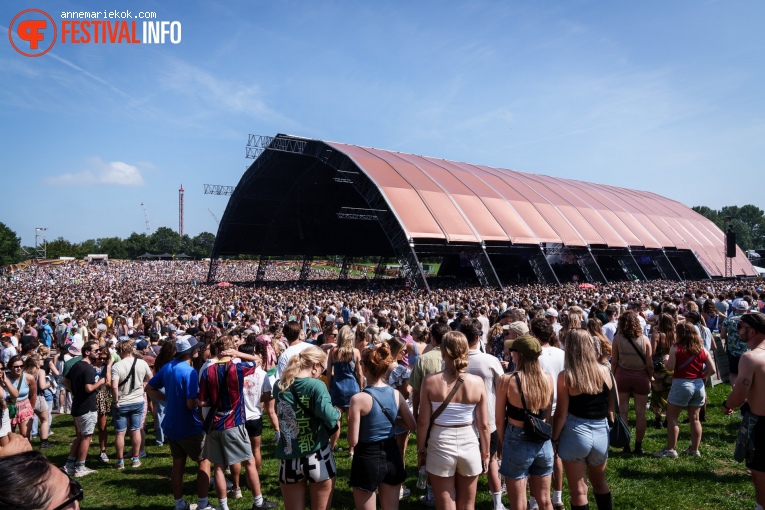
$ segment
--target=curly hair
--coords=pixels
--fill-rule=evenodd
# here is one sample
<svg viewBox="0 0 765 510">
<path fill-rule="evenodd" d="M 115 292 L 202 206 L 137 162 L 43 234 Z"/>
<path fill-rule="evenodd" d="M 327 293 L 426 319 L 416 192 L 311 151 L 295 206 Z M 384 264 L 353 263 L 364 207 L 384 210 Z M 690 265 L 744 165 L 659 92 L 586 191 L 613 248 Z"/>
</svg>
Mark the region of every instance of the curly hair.
<svg viewBox="0 0 765 510">
<path fill-rule="evenodd" d="M 640 324 L 637 313 L 633 311 L 628 311 L 619 317 L 617 330 L 624 336 L 627 338 L 633 339 L 640 338 L 643 334 L 643 330 Z"/>
</svg>

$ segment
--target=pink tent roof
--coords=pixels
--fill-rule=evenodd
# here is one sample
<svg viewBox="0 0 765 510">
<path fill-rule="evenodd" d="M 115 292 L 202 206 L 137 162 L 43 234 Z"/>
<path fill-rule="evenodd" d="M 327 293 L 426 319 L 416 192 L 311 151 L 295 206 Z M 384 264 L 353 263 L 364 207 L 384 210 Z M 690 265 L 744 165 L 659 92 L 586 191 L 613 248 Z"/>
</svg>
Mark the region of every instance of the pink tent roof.
<svg viewBox="0 0 765 510">
<path fill-rule="evenodd" d="M 415 239 L 442 239 L 448 242 L 465 242 L 502 241 L 523 244 L 548 242 L 576 246 L 596 245 L 618 248 L 632 247 L 689 249 L 695 253 L 710 276 L 722 276 L 724 272 L 724 234 L 715 224 L 679 202 L 652 193 L 483 166 L 332 142 L 326 142 L 352 159 L 377 186 L 408 236 Z M 737 248 L 737 256 L 733 261 L 734 274 L 755 276 L 756 272 L 741 250 Z"/>
</svg>

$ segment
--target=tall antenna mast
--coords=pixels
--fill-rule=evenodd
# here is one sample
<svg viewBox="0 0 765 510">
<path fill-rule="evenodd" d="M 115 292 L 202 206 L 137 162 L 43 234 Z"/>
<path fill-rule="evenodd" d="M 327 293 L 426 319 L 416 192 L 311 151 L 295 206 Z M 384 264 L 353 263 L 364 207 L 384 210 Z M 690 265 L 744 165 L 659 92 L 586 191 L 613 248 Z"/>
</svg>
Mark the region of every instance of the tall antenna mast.
<svg viewBox="0 0 765 510">
<path fill-rule="evenodd" d="M 147 237 L 151 234 L 150 224 L 146 208 L 143 202 L 141 202 L 141 206 L 143 210 L 145 221 L 145 226 Z"/>
<path fill-rule="evenodd" d="M 181 183 L 179 191 L 179 236 L 183 238 L 184 232 L 184 189 Z"/>
</svg>

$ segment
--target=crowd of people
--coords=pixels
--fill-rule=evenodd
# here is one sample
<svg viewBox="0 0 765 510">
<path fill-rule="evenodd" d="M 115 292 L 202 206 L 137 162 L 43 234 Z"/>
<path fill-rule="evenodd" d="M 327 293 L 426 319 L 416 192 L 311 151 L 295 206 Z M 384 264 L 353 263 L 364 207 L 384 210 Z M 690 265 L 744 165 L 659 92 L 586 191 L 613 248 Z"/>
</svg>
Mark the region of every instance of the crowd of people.
<svg viewBox="0 0 765 510">
<path fill-rule="evenodd" d="M 307 494 L 313 509 L 331 509 L 337 471 L 334 457 L 343 433 L 353 460 L 349 482 L 357 509 L 395 509 L 414 487 L 407 483 L 406 452 L 415 449 L 422 506 L 442 509 L 473 508 L 479 477 L 486 476 L 494 508 L 563 509 L 563 477 L 568 481 L 571 510 L 587 509 L 590 485 L 598 509 L 613 508 L 606 470 L 612 425 L 619 415 L 626 422 L 632 401 L 637 421 L 632 442 L 622 450 L 640 456 L 651 410 L 653 427 L 667 429 L 667 445 L 656 457 L 701 456 L 707 385 L 716 371 L 713 352 L 724 346 L 733 388 L 723 412 L 740 408 L 747 433 L 736 451 L 752 473 L 759 510 L 765 502 L 764 400 L 765 352 L 765 285 L 762 281 L 620 282 L 585 288 L 576 284 L 507 286 L 502 292 L 451 279 L 432 279 L 430 292 L 410 291 L 399 280 L 287 281 L 225 287 L 202 284 L 209 266 L 198 262 L 120 262 L 107 265 L 30 266 L 5 275 L 0 282 L 0 306 L 4 315 L 0 332 L 0 399 L 4 403 L 0 431 L 0 479 L 40 480 L 38 499 L 22 500 L 0 488 L 0 505 L 17 508 L 77 508 L 84 493 L 77 479 L 94 472 L 94 463 L 138 470 L 146 451 L 148 414 L 156 428 L 147 433 L 155 445 L 169 445 L 172 464 L 170 476 L 175 509 L 192 508 L 183 493 L 183 474 L 189 458 L 197 467 L 197 509 L 228 508 L 229 498 L 242 499 L 241 472 L 257 509 L 277 506 L 260 493 L 261 439 L 265 415 L 273 431 L 284 507 L 302 510 Z M 31 449 L 50 449 L 51 422 L 57 414 L 72 414 L 76 433 L 62 474 Z M 254 263 L 230 263 L 231 281 L 252 280 Z M 688 409 L 690 444 L 678 453 L 680 410 Z M 88 461 L 91 439 L 96 432 L 101 454 Z M 55 505 L 36 503 L 45 490 Z M 72 478 L 68 485 L 53 481 L 65 474 Z M 213 506 L 208 495 L 212 489 L 218 502 Z"/>
</svg>

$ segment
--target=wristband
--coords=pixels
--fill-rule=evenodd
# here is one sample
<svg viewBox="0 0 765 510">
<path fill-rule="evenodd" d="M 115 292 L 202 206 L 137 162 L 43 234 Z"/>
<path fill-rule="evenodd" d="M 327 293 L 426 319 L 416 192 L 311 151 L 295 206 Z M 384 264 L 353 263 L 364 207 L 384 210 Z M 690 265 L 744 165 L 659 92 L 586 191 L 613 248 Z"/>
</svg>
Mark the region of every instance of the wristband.
<svg viewBox="0 0 765 510">
<path fill-rule="evenodd" d="M 417 450 L 417 453 L 420 454 L 425 454 L 427 453 L 427 449 L 423 449 L 421 450 Z"/>
</svg>

